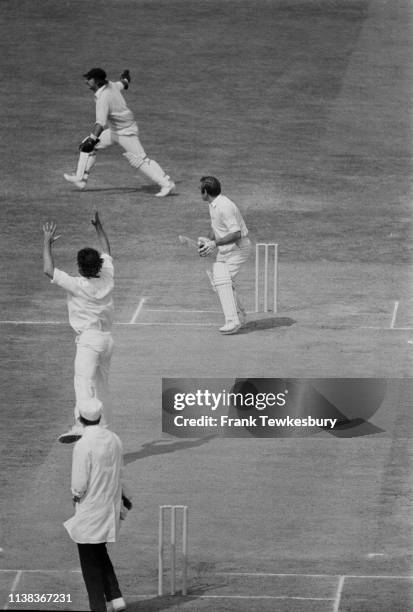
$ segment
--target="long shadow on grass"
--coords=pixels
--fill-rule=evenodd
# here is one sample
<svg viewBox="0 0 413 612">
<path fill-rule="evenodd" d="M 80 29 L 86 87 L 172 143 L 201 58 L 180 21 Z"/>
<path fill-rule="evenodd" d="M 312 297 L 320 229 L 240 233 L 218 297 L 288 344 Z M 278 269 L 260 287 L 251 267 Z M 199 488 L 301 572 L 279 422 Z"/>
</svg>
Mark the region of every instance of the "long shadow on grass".
<svg viewBox="0 0 413 612">
<path fill-rule="evenodd" d="M 137 187 L 103 187 L 101 188 L 98 187 L 94 188 L 86 188 L 79 193 L 92 193 L 90 192 L 104 193 L 102 192 L 116 194 L 135 193 L 143 190 Z"/>
<path fill-rule="evenodd" d="M 296 323 L 296 320 L 288 317 L 282 317 L 268 316 L 270 317 L 256 319 L 247 321 L 246 323 L 238 333 L 239 334 L 251 333 L 251 332 L 281 327 L 287 327 L 291 326 Z"/>
<path fill-rule="evenodd" d="M 130 187 L 103 187 L 87 188 L 81 191 L 81 193 L 92 193 L 90 192 L 103 193 L 121 194 L 130 193 L 143 193 L 149 195 L 155 195 L 159 191 L 159 187 L 156 185 L 140 185 L 142 186 Z M 178 196 L 178 193 L 172 193 L 168 195 L 168 198 Z"/>
<path fill-rule="evenodd" d="M 165 454 L 197 447 L 205 444 L 216 436 L 212 435 L 201 438 L 203 439 L 189 440 L 180 440 L 176 441 L 156 440 L 143 444 L 140 450 L 135 452 L 131 452 L 124 455 L 124 464 L 126 465 L 135 461 L 141 459 L 151 456 Z"/>
<path fill-rule="evenodd" d="M 211 588 L 211 584 L 204 586 L 198 586 L 190 590 L 186 596 L 182 596 L 181 592 L 178 592 L 174 595 L 164 595 L 133 602 L 128 602 L 127 610 L 130 612 L 139 612 L 137 611 L 153 612 L 170 609 L 175 610 L 182 608 L 182 609 L 191 602 L 193 602 L 197 600 L 199 596 L 203 595 Z"/>
</svg>

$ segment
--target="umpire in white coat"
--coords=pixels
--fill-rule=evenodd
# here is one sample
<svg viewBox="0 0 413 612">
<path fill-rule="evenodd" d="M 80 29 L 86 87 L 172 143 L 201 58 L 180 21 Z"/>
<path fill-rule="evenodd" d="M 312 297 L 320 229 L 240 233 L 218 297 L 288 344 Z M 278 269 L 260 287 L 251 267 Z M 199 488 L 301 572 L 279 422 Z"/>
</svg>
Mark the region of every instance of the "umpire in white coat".
<svg viewBox="0 0 413 612">
<path fill-rule="evenodd" d="M 121 478 L 123 447 L 118 435 L 99 425 L 102 412 L 102 404 L 97 398 L 81 401 L 79 406 L 80 420 L 84 428 L 83 436 L 76 442 L 73 451 L 71 489 L 75 506 L 75 515 L 63 524 L 70 536 L 77 544 L 82 572 L 89 598 L 90 609 L 95 612 L 106 612 L 108 608 L 117 612 L 126 608 L 113 567 L 106 548 L 106 542 L 115 542 L 118 536 L 124 497 Z"/>
</svg>

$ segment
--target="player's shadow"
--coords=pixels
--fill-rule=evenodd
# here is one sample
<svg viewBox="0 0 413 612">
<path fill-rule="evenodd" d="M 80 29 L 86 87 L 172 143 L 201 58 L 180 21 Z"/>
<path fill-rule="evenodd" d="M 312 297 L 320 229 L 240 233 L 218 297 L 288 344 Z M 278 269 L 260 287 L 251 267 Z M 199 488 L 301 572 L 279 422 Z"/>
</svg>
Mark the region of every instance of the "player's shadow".
<svg viewBox="0 0 413 612">
<path fill-rule="evenodd" d="M 87 187 L 78 193 L 91 193 L 93 192 L 115 194 L 142 193 L 153 196 L 159 191 L 159 186 L 152 184 L 145 185 L 138 185 L 134 187 Z M 167 198 L 178 196 L 179 194 L 175 192 L 168 195 Z M 178 185 L 180 181 L 175 181 L 175 184 Z"/>
<path fill-rule="evenodd" d="M 250 333 L 256 331 L 269 329 L 281 327 L 287 327 L 291 326 L 296 323 L 296 320 L 288 317 L 279 317 L 275 316 L 267 316 L 264 318 L 259 318 L 248 320 L 238 333 L 238 335 L 241 334 Z"/>
<path fill-rule="evenodd" d="M 155 185 L 142 185 L 138 187 L 137 186 L 136 192 L 141 193 L 143 193 L 147 195 L 154 196 L 159 190 L 159 186 Z M 159 199 L 161 200 L 167 200 L 172 197 L 176 197 L 180 194 L 175 191 L 169 194 L 165 197 Z"/>
<path fill-rule="evenodd" d="M 174 595 L 168 595 L 156 596 L 142 600 L 133 602 L 128 602 L 128 612 L 139 612 L 143 611 L 148 612 L 155 612 L 170 609 L 176 610 L 181 608 L 184 609 L 189 604 L 196 601 L 201 596 L 205 594 L 211 587 L 211 585 L 197 585 L 196 587 L 189 590 L 186 596 L 182 596 L 181 591 L 178 592 Z"/>
<path fill-rule="evenodd" d="M 101 187 L 91 188 L 87 187 L 78 193 L 93 193 L 91 192 L 103 193 L 103 192 L 111 194 L 119 194 L 136 193 L 141 190 L 137 187 Z"/>
<path fill-rule="evenodd" d="M 201 446 L 217 436 L 212 435 L 210 436 L 206 436 L 200 439 L 182 440 L 155 440 L 151 442 L 145 443 L 142 446 L 138 451 L 127 453 L 124 456 L 124 463 L 125 465 L 150 456 L 166 454 L 190 448 L 195 448 Z"/>
</svg>

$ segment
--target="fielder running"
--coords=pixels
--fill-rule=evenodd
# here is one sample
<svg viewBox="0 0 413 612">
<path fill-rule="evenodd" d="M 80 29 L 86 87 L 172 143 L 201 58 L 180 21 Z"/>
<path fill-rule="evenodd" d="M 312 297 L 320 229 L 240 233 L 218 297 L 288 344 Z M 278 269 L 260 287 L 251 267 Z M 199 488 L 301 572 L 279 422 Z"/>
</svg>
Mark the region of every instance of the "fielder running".
<svg viewBox="0 0 413 612">
<path fill-rule="evenodd" d="M 77 260 L 80 276 L 71 276 L 55 267 L 51 245 L 61 236 L 56 236 L 56 224 L 47 222 L 43 227 L 44 237 L 43 257 L 44 272 L 52 282 L 66 290 L 70 325 L 76 331 L 76 353 L 74 365 L 74 386 L 76 399 L 75 412 L 75 424 L 69 432 L 60 436 L 59 441 L 69 443 L 76 441 L 83 434 L 78 422 L 79 413 L 78 406 L 80 402 L 95 397 L 102 401 L 105 407 L 102 424 L 107 426 L 110 422 L 110 413 L 107 403 L 107 387 L 110 364 L 114 343 L 111 332 L 114 308 L 113 300 L 114 278 L 114 271 L 109 242 L 97 212 L 92 222 L 95 228 L 101 248 L 101 253 L 92 248 L 82 248 L 77 255 Z"/>
<path fill-rule="evenodd" d="M 199 255 L 205 257 L 218 250 L 216 261 L 213 266 L 212 275 L 212 281 L 219 298 L 225 319 L 225 325 L 219 331 L 227 335 L 237 333 L 245 321 L 246 313 L 234 288 L 234 280 L 239 273 L 242 266 L 250 256 L 251 248 L 251 243 L 248 237 L 248 230 L 241 214 L 235 203 L 221 193 L 221 186 L 219 180 L 211 176 L 203 176 L 201 180 L 201 196 L 203 201 L 208 202 L 211 221 L 211 230 L 208 237 L 198 237 Z"/>
<path fill-rule="evenodd" d="M 107 80 L 105 71 L 100 68 L 93 68 L 83 75 L 89 88 L 94 92 L 96 101 L 96 122 L 91 134 L 82 141 L 79 147 L 80 152 L 77 167 L 76 174 L 64 174 L 64 178 L 81 189 L 85 187 L 91 171 L 96 161 L 96 151 L 104 149 L 114 144 L 119 144 L 124 150 L 124 155 L 132 167 L 138 169 L 148 178 L 161 188 L 156 197 L 165 197 L 174 191 L 175 184 L 155 160 L 150 159 L 146 154 L 140 142 L 138 135 L 138 125 L 121 92 L 128 89 L 131 78 L 128 70 L 123 71 L 118 82 L 112 82 Z"/>
</svg>

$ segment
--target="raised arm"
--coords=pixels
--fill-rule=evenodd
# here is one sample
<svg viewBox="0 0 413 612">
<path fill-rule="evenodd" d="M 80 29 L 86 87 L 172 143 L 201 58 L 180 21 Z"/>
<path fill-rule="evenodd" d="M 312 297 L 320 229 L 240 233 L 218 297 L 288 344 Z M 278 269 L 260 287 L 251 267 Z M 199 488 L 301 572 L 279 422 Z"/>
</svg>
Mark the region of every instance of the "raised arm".
<svg viewBox="0 0 413 612">
<path fill-rule="evenodd" d="M 120 76 L 120 81 L 122 84 L 124 89 L 127 90 L 129 86 L 129 84 L 131 80 L 130 72 L 128 69 L 124 69 Z"/>
<path fill-rule="evenodd" d="M 56 224 L 52 222 L 46 222 L 43 226 L 44 239 L 43 250 L 43 271 L 49 278 L 53 279 L 54 273 L 54 260 L 52 250 L 52 244 L 61 236 L 59 235 L 56 236 Z"/>
<path fill-rule="evenodd" d="M 94 226 L 96 230 L 100 246 L 103 253 L 111 254 L 110 249 L 110 245 L 105 231 L 100 220 L 98 211 L 96 211 L 94 219 L 91 220 L 91 222 Z"/>
</svg>

